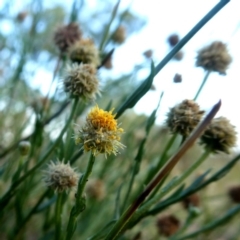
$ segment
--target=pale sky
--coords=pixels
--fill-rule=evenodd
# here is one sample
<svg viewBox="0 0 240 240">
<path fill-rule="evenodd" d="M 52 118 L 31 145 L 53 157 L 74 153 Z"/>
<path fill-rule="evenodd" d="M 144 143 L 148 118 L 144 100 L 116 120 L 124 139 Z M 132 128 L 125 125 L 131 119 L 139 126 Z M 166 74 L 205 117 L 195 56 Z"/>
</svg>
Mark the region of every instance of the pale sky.
<svg viewBox="0 0 240 240">
<path fill-rule="evenodd" d="M 157 122 L 161 123 L 165 118 L 166 113 L 169 108 L 180 102 L 184 99 L 190 99 L 194 97 L 201 83 L 204 76 L 204 72 L 202 68 L 195 68 L 195 60 L 196 54 L 199 49 L 215 40 L 219 40 L 228 44 L 228 48 L 233 60 L 227 72 L 227 76 L 222 76 L 217 73 L 212 73 L 207 82 L 197 101 L 204 110 L 209 110 L 220 98 L 222 101 L 222 106 L 217 116 L 224 116 L 230 119 L 231 123 L 236 126 L 237 131 L 240 132 L 240 113 L 239 109 L 240 97 L 240 76 L 239 72 L 240 64 L 240 13 L 239 15 L 240 4 L 240 0 L 232 0 L 190 40 L 183 49 L 184 53 L 184 59 L 180 62 L 172 61 L 155 77 L 154 84 L 157 90 L 155 92 L 151 91 L 144 96 L 136 105 L 135 110 L 140 113 L 146 113 L 150 114 L 157 104 L 161 92 L 164 91 L 164 95 L 158 116 Z M 132 8 L 141 15 L 146 16 L 148 20 L 147 25 L 144 29 L 137 34 L 133 36 L 119 49 L 115 52 L 115 59 L 116 71 L 126 71 L 130 69 L 136 59 L 141 59 L 142 52 L 148 49 L 154 49 L 154 60 L 157 65 L 169 50 L 166 39 L 171 33 L 178 33 L 181 38 L 219 1 L 213 0 L 203 1 L 181 0 L 155 1 L 149 0 L 146 5 L 146 1 L 134 1 Z M 182 75 L 183 81 L 179 84 L 173 83 L 173 77 L 177 72 Z M 240 137 L 239 135 L 238 146 L 240 146 Z M 126 51 L 128 56 L 126 59 Z"/>
</svg>

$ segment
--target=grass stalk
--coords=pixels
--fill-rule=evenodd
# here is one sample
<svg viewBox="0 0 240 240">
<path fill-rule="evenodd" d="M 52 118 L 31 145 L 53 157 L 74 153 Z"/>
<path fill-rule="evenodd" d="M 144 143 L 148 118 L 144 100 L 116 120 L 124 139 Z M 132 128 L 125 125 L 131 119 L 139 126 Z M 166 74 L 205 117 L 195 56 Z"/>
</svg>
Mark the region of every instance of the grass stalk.
<svg viewBox="0 0 240 240">
<path fill-rule="evenodd" d="M 122 215 L 106 237 L 106 240 L 113 240 L 117 238 L 121 232 L 121 231 L 130 219 L 137 209 L 144 201 L 148 196 L 155 188 L 166 176 L 171 171 L 181 158 L 187 150 L 191 147 L 194 142 L 202 133 L 214 117 L 220 108 L 221 104 L 221 102 L 220 102 L 215 105 L 206 117 L 200 124 L 187 139 L 176 154 L 172 157 L 164 167 L 157 175 L 149 184 L 146 188 L 137 198 L 132 204 Z"/>
<path fill-rule="evenodd" d="M 70 240 L 72 237 L 76 229 L 77 225 L 77 219 L 79 215 L 85 208 L 86 207 L 84 194 L 84 190 L 89 177 L 92 171 L 95 160 L 95 156 L 92 154 L 91 154 L 86 171 L 81 177 L 79 180 L 78 187 L 76 195 L 76 200 L 75 204 L 72 209 L 70 215 L 67 228 L 66 240 Z"/>
<path fill-rule="evenodd" d="M 203 80 L 194 98 L 194 101 L 196 101 L 205 84 L 211 72 L 212 71 L 207 71 Z"/>
</svg>

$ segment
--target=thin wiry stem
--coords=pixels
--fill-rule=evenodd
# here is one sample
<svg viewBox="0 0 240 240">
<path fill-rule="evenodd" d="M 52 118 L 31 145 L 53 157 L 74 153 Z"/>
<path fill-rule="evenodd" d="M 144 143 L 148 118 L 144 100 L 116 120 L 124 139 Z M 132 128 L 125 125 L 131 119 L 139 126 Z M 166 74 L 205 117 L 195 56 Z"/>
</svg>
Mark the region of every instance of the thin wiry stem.
<svg viewBox="0 0 240 240">
<path fill-rule="evenodd" d="M 63 203 L 62 205 L 63 197 L 63 193 L 58 193 L 56 205 L 55 212 L 55 239 L 57 240 L 61 240 L 62 236 L 62 218 L 61 213 L 62 215 L 62 211 Z"/>
<path fill-rule="evenodd" d="M 90 175 L 92 171 L 95 160 L 95 156 L 92 154 L 91 154 L 86 171 L 81 177 L 79 180 L 77 193 L 76 194 L 76 202 L 71 211 L 68 223 L 66 236 L 65 240 L 70 240 L 72 237 L 76 229 L 77 225 L 77 219 L 79 215 L 85 208 L 85 198 L 83 195 L 86 184 Z"/>
<path fill-rule="evenodd" d="M 211 72 L 212 71 L 207 71 L 201 85 L 198 90 L 194 98 L 194 101 L 196 101 L 205 84 Z"/>
<path fill-rule="evenodd" d="M 171 52 L 169 52 L 166 56 L 155 68 L 155 77 L 163 67 L 169 62 L 184 45 L 201 29 L 205 24 L 221 10 L 230 0 L 222 0 L 217 4 L 216 4 L 214 8 L 208 13 L 190 30 L 186 36 L 179 41 L 177 45 L 173 48 Z"/>
</svg>

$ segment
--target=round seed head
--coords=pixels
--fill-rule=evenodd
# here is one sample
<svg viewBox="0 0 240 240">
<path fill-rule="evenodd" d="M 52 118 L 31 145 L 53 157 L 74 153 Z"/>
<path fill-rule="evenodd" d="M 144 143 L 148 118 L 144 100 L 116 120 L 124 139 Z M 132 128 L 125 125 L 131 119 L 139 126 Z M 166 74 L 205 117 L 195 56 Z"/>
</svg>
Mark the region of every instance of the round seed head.
<svg viewBox="0 0 240 240">
<path fill-rule="evenodd" d="M 173 58 L 178 61 L 181 61 L 183 59 L 184 55 L 183 51 L 178 51 L 174 56 Z"/>
<path fill-rule="evenodd" d="M 91 39 L 82 39 L 78 41 L 69 49 L 69 51 L 70 59 L 74 62 L 87 64 L 91 64 L 96 67 L 100 65 L 100 59 L 99 52 L 94 43 Z"/>
<path fill-rule="evenodd" d="M 169 113 L 167 114 L 167 118 L 166 123 L 172 133 L 178 133 L 184 136 L 188 136 L 196 126 L 197 126 L 201 119 L 204 113 L 204 111 L 200 110 L 200 109 L 199 105 L 192 100 L 184 100 L 183 102 L 170 109 Z"/>
<path fill-rule="evenodd" d="M 171 47 L 174 47 L 179 41 L 179 36 L 177 34 L 173 34 L 168 37 L 168 42 Z"/>
<path fill-rule="evenodd" d="M 182 76 L 183 75 L 176 73 L 173 79 L 173 82 L 176 83 L 181 83 L 182 81 Z"/>
<path fill-rule="evenodd" d="M 147 59 L 151 59 L 153 55 L 153 50 L 149 49 L 150 50 L 146 50 L 143 54 Z"/>
<path fill-rule="evenodd" d="M 189 209 L 191 207 L 199 207 L 200 203 L 200 199 L 198 194 L 194 193 L 196 194 L 193 194 L 189 196 L 184 199 L 183 200 L 182 202 L 185 209 Z"/>
<path fill-rule="evenodd" d="M 91 179 L 87 184 L 86 188 L 86 192 L 87 196 L 88 196 L 93 199 L 97 200 L 101 200 L 105 197 L 106 193 L 105 186 L 104 182 L 99 179 Z"/>
<path fill-rule="evenodd" d="M 126 30 L 124 26 L 119 26 L 113 34 L 112 36 L 112 40 L 117 43 L 120 44 L 121 44 L 125 41 L 126 37 Z"/>
<path fill-rule="evenodd" d="M 96 76 L 96 70 L 94 66 L 90 64 L 81 64 L 73 63 L 72 65 L 68 65 L 64 74 L 63 83 L 65 92 L 70 93 L 71 97 L 79 97 L 84 99 L 85 100 L 92 100 L 96 98 L 96 95 L 100 95 L 99 86 L 99 82 Z"/>
<path fill-rule="evenodd" d="M 75 172 L 75 170 L 71 167 L 69 163 L 65 164 L 64 163 L 59 161 L 55 163 L 51 161 L 52 162 L 48 165 L 48 169 L 44 171 L 44 180 L 47 186 L 54 189 L 55 191 L 60 192 L 66 191 L 76 187 L 78 183 L 79 178 L 79 174 Z"/>
<path fill-rule="evenodd" d="M 173 234 L 177 232 L 180 226 L 180 221 L 173 215 L 167 215 L 165 216 L 161 216 L 157 218 L 157 220 L 156 224 L 158 229 L 159 235 L 162 235 L 166 237 L 172 236 Z"/>
<path fill-rule="evenodd" d="M 206 70 L 209 71 L 215 71 L 219 73 L 220 74 L 226 74 L 226 71 L 228 67 L 232 61 L 232 58 L 228 52 L 226 44 L 223 43 L 219 41 L 214 41 L 214 42 L 198 51 L 198 53 L 196 61 L 196 65 L 197 67 L 201 67 Z"/>
<path fill-rule="evenodd" d="M 207 148 L 213 151 L 214 153 L 221 152 L 229 153 L 231 148 L 235 146 L 237 140 L 235 128 L 233 125 L 231 125 L 228 119 L 224 117 L 219 117 L 214 119 L 213 119 L 204 133 L 201 137 L 200 142 L 203 145 Z"/>
<path fill-rule="evenodd" d="M 71 45 L 81 38 L 82 34 L 82 33 L 77 23 L 71 23 L 67 25 L 59 28 L 57 30 L 55 33 L 54 37 L 54 41 L 57 47 L 59 48 L 60 52 L 66 52 Z"/>
<path fill-rule="evenodd" d="M 234 186 L 229 189 L 228 194 L 231 199 L 234 203 L 240 203 L 240 185 L 236 186 Z"/>
</svg>

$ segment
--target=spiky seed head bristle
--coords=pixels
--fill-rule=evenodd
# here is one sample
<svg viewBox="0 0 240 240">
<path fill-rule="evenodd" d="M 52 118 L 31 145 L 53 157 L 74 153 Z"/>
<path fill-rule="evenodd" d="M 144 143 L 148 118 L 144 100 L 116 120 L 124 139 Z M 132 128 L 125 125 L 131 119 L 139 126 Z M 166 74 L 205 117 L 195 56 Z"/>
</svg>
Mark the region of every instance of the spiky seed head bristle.
<svg viewBox="0 0 240 240">
<path fill-rule="evenodd" d="M 204 133 L 201 137 L 200 140 L 200 144 L 204 145 L 204 147 L 213 151 L 214 153 L 221 152 L 229 153 L 231 148 L 235 146 L 237 141 L 236 133 L 235 128 L 226 117 L 218 117 L 218 118 L 214 118 L 207 128 Z"/>
<path fill-rule="evenodd" d="M 207 46 L 199 50 L 197 56 L 196 61 L 196 65 L 197 67 L 201 67 L 207 71 L 214 71 L 224 75 L 226 74 L 226 71 L 232 61 L 232 58 L 227 49 L 227 45 L 220 41 L 214 41 L 214 42 Z"/>
<path fill-rule="evenodd" d="M 198 104 L 192 100 L 185 100 L 181 103 L 176 105 L 175 107 L 171 108 L 167 115 L 166 124 L 168 126 L 172 133 L 178 133 L 184 136 L 188 136 L 196 126 L 197 126 L 201 119 L 204 113 L 204 111 L 200 110 L 200 108 Z"/>
</svg>

